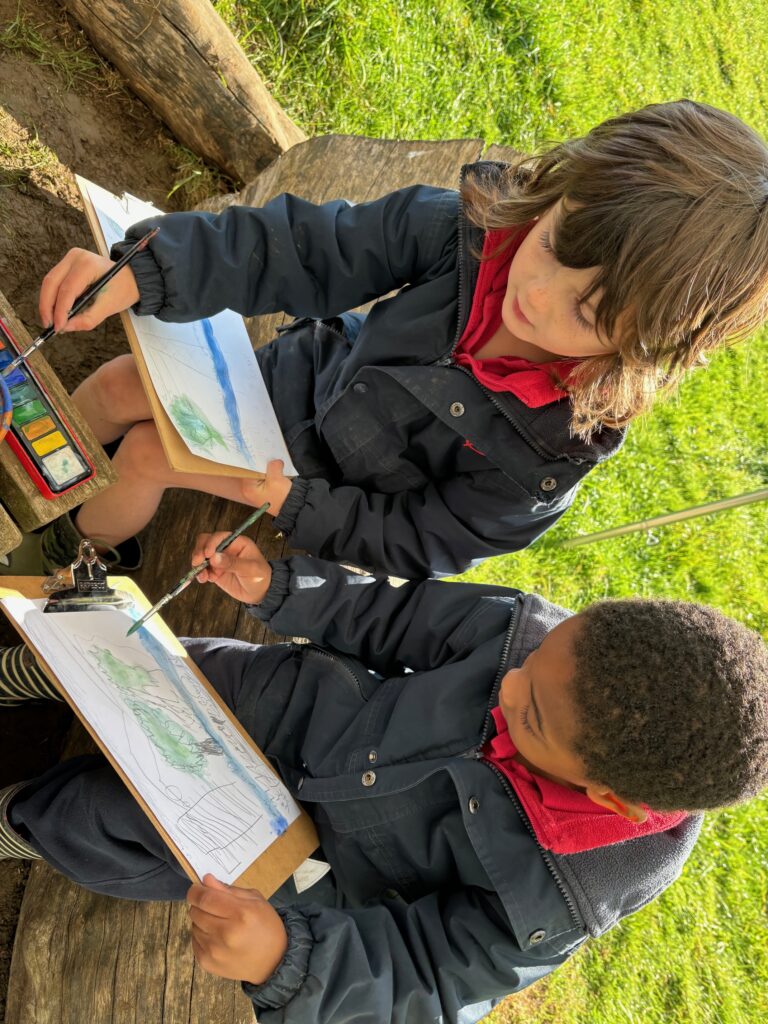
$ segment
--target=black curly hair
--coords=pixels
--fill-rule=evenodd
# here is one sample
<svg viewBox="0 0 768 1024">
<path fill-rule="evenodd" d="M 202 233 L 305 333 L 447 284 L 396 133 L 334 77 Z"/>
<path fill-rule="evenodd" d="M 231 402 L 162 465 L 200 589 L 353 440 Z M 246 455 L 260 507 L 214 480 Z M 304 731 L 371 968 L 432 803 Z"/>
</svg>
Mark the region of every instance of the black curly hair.
<svg viewBox="0 0 768 1024">
<path fill-rule="evenodd" d="M 768 648 L 759 635 L 712 608 L 689 602 L 635 599 L 598 602 L 580 613 L 581 626 L 572 642 L 576 668 L 570 687 L 577 710 L 577 735 L 573 747 L 583 760 L 588 777 L 611 788 L 623 799 L 646 804 L 657 810 L 703 810 L 725 806 L 749 798 L 768 785 Z"/>
</svg>

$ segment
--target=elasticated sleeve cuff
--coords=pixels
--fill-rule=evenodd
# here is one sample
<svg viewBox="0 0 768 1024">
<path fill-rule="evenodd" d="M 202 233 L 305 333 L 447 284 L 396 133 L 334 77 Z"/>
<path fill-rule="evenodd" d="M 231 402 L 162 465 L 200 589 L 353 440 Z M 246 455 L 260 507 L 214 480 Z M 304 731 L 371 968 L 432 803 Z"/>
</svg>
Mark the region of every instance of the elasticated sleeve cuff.
<svg viewBox="0 0 768 1024">
<path fill-rule="evenodd" d="M 286 561 L 275 561 L 270 563 L 272 574 L 270 585 L 266 595 L 260 603 L 246 606 L 249 613 L 260 620 L 267 622 L 280 607 L 289 593 L 290 570 Z"/>
<path fill-rule="evenodd" d="M 131 308 L 136 315 L 154 315 L 165 305 L 165 288 L 161 270 L 150 249 L 146 248 L 131 259 L 130 265 L 136 279 L 140 297 L 138 302 Z M 136 239 L 128 238 L 113 244 L 110 253 L 110 258 L 116 261 L 135 243 Z"/>
<path fill-rule="evenodd" d="M 261 985 L 256 985 L 246 982 L 241 983 L 243 990 L 253 1003 L 255 1010 L 264 1009 L 279 1009 L 286 1005 L 298 992 L 307 976 L 309 959 L 313 943 L 312 933 L 307 919 L 303 913 L 295 908 L 289 907 L 278 910 L 288 934 L 288 946 L 285 956 L 269 979 Z"/>
<path fill-rule="evenodd" d="M 305 504 L 307 495 L 310 485 L 310 481 L 297 477 L 292 482 L 291 488 L 278 515 L 274 518 L 274 525 L 277 530 L 288 536 L 294 531 L 298 516 Z"/>
</svg>

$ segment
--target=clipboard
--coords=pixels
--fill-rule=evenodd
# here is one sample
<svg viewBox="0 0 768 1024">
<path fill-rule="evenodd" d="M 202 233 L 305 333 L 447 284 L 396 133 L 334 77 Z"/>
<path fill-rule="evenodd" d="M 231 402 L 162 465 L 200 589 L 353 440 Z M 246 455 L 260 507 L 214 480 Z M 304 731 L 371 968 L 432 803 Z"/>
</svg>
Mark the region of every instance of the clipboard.
<svg viewBox="0 0 768 1024">
<path fill-rule="evenodd" d="M 227 465 L 198 455 L 189 450 L 162 404 L 154 387 L 134 326 L 128 313 L 123 311 L 120 316 L 160 437 L 164 452 L 172 469 L 179 472 L 242 478 L 263 479 L 264 473 L 240 467 Z M 75 174 L 76 183 L 82 199 L 86 216 L 100 255 L 109 258 L 109 250 L 95 209 L 88 191 L 88 181 Z"/>
<path fill-rule="evenodd" d="M 319 844 L 314 824 L 301 806 L 298 817 L 231 883 L 235 886 L 258 889 L 267 899 L 299 868 Z M 35 655 L 41 667 L 65 699 L 172 851 L 190 879 L 195 882 L 201 881 L 189 862 L 150 809 L 139 791 L 126 775 L 106 745 L 21 626 L 8 615 L 4 605 L 0 605 L 3 611 Z M 164 622 L 156 615 L 154 619 L 163 640 L 169 643 L 173 653 L 182 657 L 186 665 L 196 676 L 221 711 L 249 747 L 264 763 L 272 774 L 278 777 L 269 762 L 228 708 Z M 0 599 L 10 597 L 41 598 L 45 596 L 42 589 L 43 577 L 4 577 L 0 585 Z M 110 577 L 110 583 L 129 594 L 143 612 L 149 609 L 150 603 L 133 581 L 126 577 Z"/>
</svg>

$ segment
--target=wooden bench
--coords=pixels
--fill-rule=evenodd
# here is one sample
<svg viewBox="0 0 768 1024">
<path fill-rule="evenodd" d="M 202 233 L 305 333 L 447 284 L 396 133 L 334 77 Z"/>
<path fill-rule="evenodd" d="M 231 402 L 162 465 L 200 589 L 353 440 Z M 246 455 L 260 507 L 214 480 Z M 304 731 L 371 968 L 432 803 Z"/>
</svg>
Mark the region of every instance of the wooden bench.
<svg viewBox="0 0 768 1024">
<path fill-rule="evenodd" d="M 42 863 L 32 865 L 23 901 L 13 954 L 5 1024 L 198 1024 L 245 1024 L 253 1019 L 252 1009 L 237 984 L 208 975 L 195 965 L 189 942 L 186 910 L 183 904 L 119 901 L 97 896 L 75 886 Z M 287 190 L 318 202 L 342 196 L 360 202 L 417 182 L 456 188 L 461 165 L 479 158 L 485 148 L 481 139 L 440 142 L 394 142 L 355 137 L 322 136 L 293 147 L 267 167 L 255 181 L 238 194 L 210 205 L 219 209 L 233 202 L 256 206 Z M 231 528 L 242 519 L 242 508 L 212 497 L 178 491 L 167 494 L 154 521 L 145 532 L 146 562 L 137 580 L 154 600 L 176 581 L 186 565 L 192 539 L 199 530 Z M 272 639 L 258 622 L 212 587 L 191 587 L 167 607 L 166 619 L 177 635 L 230 636 L 260 644 Z M 247 324 L 255 345 L 269 341 L 282 317 L 261 317 Z M 284 543 L 263 520 L 256 537 L 269 558 L 284 554 Z M 514 151 L 492 146 L 485 155 L 492 159 L 508 159 Z M 78 728 L 69 745 L 69 753 L 83 749 L 83 737 Z"/>
</svg>

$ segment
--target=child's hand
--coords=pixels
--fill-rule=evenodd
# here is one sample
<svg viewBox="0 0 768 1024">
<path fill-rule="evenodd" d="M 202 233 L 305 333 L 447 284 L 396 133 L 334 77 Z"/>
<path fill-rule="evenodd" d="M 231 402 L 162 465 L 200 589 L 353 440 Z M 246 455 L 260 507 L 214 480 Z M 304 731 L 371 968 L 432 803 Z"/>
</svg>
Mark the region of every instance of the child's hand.
<svg viewBox="0 0 768 1024">
<path fill-rule="evenodd" d="M 198 536 L 192 558 L 192 566 L 198 565 L 209 557 L 211 564 L 196 577 L 200 583 L 212 582 L 235 599 L 250 604 L 257 604 L 264 598 L 270 585 L 272 573 L 271 567 L 254 541 L 245 536 L 239 536 L 222 552 L 215 552 L 217 545 L 229 535 L 224 531 L 211 534 L 202 534 Z"/>
<path fill-rule="evenodd" d="M 202 968 L 211 973 L 229 979 L 261 984 L 271 977 L 285 955 L 288 943 L 286 930 L 279 915 L 257 890 L 239 888 L 226 885 L 208 873 L 203 879 L 203 884 L 192 885 L 187 894 L 192 930 L 192 944 L 195 957 Z"/>
<path fill-rule="evenodd" d="M 270 505 L 268 512 L 274 517 L 278 515 L 291 488 L 292 483 L 291 478 L 284 475 L 282 460 L 276 459 L 268 463 L 266 474 L 263 479 L 245 478 L 241 483 L 243 501 L 254 506 L 259 506 L 268 501 Z"/>
<path fill-rule="evenodd" d="M 52 323 L 57 332 L 89 330 L 95 327 L 110 315 L 131 307 L 139 300 L 139 292 L 131 266 L 125 266 L 98 294 L 86 309 L 67 322 L 67 315 L 77 299 L 89 286 L 114 265 L 112 260 L 89 251 L 73 247 L 64 257 L 45 277 L 42 283 L 39 299 L 40 322 L 46 327 Z"/>
</svg>

